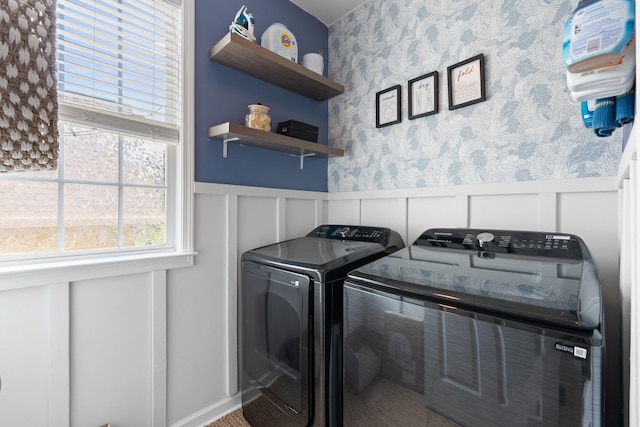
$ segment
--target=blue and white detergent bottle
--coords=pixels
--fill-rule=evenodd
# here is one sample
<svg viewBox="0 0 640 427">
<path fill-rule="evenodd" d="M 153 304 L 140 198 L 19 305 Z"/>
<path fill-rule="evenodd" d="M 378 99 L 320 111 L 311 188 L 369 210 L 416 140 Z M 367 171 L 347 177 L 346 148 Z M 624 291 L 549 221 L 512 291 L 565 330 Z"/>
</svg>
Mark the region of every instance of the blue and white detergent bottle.
<svg viewBox="0 0 640 427">
<path fill-rule="evenodd" d="M 580 0 L 577 7 L 564 26 L 563 53 L 563 62 L 568 71 L 575 73 L 579 73 L 599 68 L 608 67 L 618 64 L 626 53 L 634 36 L 635 22 L 635 0 Z"/>
<path fill-rule="evenodd" d="M 627 92 L 634 86 L 635 82 L 635 38 L 620 63 L 610 67 L 605 67 L 581 73 L 572 73 L 567 70 L 567 85 L 570 91 L 572 98 L 576 101 L 594 100 L 613 96 L 617 96 Z"/>
<path fill-rule="evenodd" d="M 635 78 L 633 78 L 621 85 L 604 86 L 600 88 L 596 88 L 582 91 L 570 92 L 572 98 L 576 101 L 580 102 L 589 100 L 593 100 L 615 96 L 617 96 L 627 92 L 632 89 L 635 83 Z"/>
<path fill-rule="evenodd" d="M 600 68 L 579 73 L 566 72 L 567 84 L 568 89 L 572 92 L 582 92 L 597 89 L 602 89 L 616 87 L 620 87 L 622 93 L 629 90 L 635 77 L 635 65 L 636 61 L 635 48 L 635 39 L 634 37 L 629 48 L 619 63 L 613 66 Z"/>
<path fill-rule="evenodd" d="M 290 32 L 286 26 L 280 23 L 274 23 L 265 30 L 261 37 L 261 46 L 295 63 L 298 61 L 298 47 L 295 36 Z"/>
</svg>

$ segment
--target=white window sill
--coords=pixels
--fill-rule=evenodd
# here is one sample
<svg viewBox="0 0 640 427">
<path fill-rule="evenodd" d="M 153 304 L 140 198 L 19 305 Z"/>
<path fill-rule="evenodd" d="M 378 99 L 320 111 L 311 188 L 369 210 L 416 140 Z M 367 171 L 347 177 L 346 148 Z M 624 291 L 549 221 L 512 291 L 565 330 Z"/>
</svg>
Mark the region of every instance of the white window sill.
<svg viewBox="0 0 640 427">
<path fill-rule="evenodd" d="M 95 257 L 80 259 L 45 262 L 33 262 L 26 264 L 0 266 L 0 291 L 37 286 L 124 275 L 193 266 L 196 252 L 186 252 L 162 251 L 158 252 L 139 254 L 128 254 L 105 257 Z"/>
</svg>

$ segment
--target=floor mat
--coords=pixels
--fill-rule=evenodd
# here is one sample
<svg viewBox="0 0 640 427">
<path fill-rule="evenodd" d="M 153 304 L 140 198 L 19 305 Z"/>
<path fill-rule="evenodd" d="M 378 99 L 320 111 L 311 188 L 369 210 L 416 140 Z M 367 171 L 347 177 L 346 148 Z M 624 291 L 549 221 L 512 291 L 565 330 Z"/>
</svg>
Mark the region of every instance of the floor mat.
<svg viewBox="0 0 640 427">
<path fill-rule="evenodd" d="M 207 427 L 251 427 L 242 416 L 242 411 L 239 409 L 225 416 L 206 426 Z"/>
</svg>

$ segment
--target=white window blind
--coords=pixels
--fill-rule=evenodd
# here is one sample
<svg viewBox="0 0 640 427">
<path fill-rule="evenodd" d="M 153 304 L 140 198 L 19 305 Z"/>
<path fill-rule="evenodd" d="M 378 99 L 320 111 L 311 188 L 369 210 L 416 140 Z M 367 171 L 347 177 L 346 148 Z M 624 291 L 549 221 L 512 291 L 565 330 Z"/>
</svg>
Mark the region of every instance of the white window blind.
<svg viewBox="0 0 640 427">
<path fill-rule="evenodd" d="M 193 40 L 191 34 L 183 34 L 183 26 L 193 27 L 193 0 L 54 0 L 56 21 L 56 69 L 60 136 L 58 168 L 56 169 L 0 173 L 0 212 L 5 213 L 0 225 L 0 276 L 5 265 L 30 266 L 33 261 L 46 259 L 53 263 L 79 259 L 83 261 L 119 254 L 148 256 L 190 248 L 191 168 L 192 124 L 184 121 L 183 108 L 191 108 L 193 82 L 184 80 L 184 67 L 193 68 Z"/>
<path fill-rule="evenodd" d="M 174 0 L 57 0 L 57 42 L 58 90 L 60 119 L 80 126 L 93 127 L 171 143 L 178 141 L 181 112 L 180 43 L 181 30 L 180 7 Z"/>
</svg>

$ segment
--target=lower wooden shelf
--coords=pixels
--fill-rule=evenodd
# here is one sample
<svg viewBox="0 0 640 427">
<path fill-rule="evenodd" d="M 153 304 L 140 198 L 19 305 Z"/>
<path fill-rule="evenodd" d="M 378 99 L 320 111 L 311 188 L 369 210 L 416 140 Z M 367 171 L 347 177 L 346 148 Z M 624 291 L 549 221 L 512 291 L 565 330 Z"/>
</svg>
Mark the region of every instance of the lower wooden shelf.
<svg viewBox="0 0 640 427">
<path fill-rule="evenodd" d="M 303 167 L 303 161 L 305 157 L 313 156 L 318 157 L 340 157 L 344 156 L 344 150 L 315 143 L 275 133 L 258 130 L 239 124 L 227 122 L 209 128 L 207 137 L 222 140 L 223 142 L 223 156 L 227 157 L 227 144 L 231 142 L 263 148 L 269 149 L 282 152 L 293 155 L 299 156 L 301 161 L 301 170 Z"/>
</svg>

